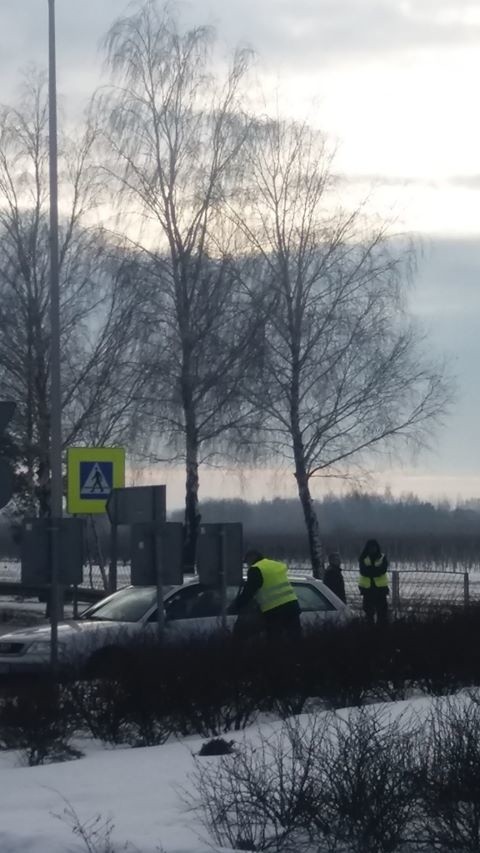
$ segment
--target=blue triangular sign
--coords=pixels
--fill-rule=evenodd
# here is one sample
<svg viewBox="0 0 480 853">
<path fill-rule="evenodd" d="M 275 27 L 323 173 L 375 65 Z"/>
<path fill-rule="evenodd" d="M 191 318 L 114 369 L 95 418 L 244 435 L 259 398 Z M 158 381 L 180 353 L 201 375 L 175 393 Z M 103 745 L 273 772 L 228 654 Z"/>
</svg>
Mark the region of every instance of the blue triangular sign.
<svg viewBox="0 0 480 853">
<path fill-rule="evenodd" d="M 85 462 L 80 462 L 80 495 L 82 499 L 100 500 L 107 499 L 112 489 L 113 483 L 113 463 L 109 462 Z"/>
</svg>

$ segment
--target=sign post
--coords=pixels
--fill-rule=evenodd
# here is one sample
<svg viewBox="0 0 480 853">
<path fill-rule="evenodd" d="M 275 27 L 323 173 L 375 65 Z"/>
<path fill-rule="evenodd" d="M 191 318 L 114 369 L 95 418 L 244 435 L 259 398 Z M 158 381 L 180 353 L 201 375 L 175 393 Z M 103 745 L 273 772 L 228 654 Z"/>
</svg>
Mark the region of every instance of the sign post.
<svg viewBox="0 0 480 853">
<path fill-rule="evenodd" d="M 163 575 L 165 554 L 164 547 L 164 539 L 161 527 L 155 520 L 154 525 L 154 544 L 155 566 L 157 601 L 157 618 L 158 640 L 160 643 L 162 641 L 165 623 L 164 595 L 163 586 Z"/>
<path fill-rule="evenodd" d="M 51 519 L 50 534 L 51 562 L 51 590 L 50 613 L 51 635 L 51 667 L 55 677 L 58 673 L 58 620 L 63 617 L 63 598 L 61 594 L 61 529 L 63 514 L 62 428 L 61 361 L 61 323 L 59 265 L 58 188 L 57 94 L 56 88 L 56 45 L 55 22 L 55 0 L 48 0 L 49 25 L 48 30 L 48 45 L 49 73 L 48 77 L 49 99 L 49 202 L 50 286 L 49 290 L 50 300 L 49 312 L 50 316 L 50 448 L 51 489 L 50 506 Z"/>
<path fill-rule="evenodd" d="M 227 523 L 223 524 L 201 524 L 198 542 L 197 555 L 197 567 L 199 579 L 202 584 L 213 587 L 219 590 L 221 599 L 221 627 L 226 630 L 227 622 L 227 588 L 229 584 L 239 586 L 242 580 L 243 564 L 243 529 L 241 523 Z"/>
<path fill-rule="evenodd" d="M 110 560 L 108 582 L 110 593 L 116 592 L 117 588 L 118 560 L 118 525 L 116 521 L 111 521 L 110 546 Z"/>
<path fill-rule="evenodd" d="M 106 510 L 111 523 L 111 530 L 109 587 L 111 592 L 116 591 L 117 583 L 118 537 L 118 525 L 132 525 L 136 523 L 164 522 L 166 518 L 166 488 L 163 484 L 158 486 L 151 486 L 112 488 L 106 504 Z"/>
<path fill-rule="evenodd" d="M 166 551 L 165 547 L 164 530 L 166 523 L 166 486 L 161 491 L 158 489 L 152 493 L 154 536 L 154 548 L 156 576 L 157 600 L 157 617 L 158 639 L 159 643 L 162 641 L 165 623 L 163 579 L 165 564 Z"/>
<path fill-rule="evenodd" d="M 8 504 L 12 496 L 14 485 L 14 476 L 12 468 L 8 461 L 4 459 L 0 459 L 0 509 Z M 16 405 L 13 401 L 0 401 L 0 434 L 4 431 L 14 414 Z"/>
<path fill-rule="evenodd" d="M 164 537 L 166 517 L 166 489 L 164 485 L 154 486 L 113 489 L 107 503 L 107 510 L 112 526 L 112 562 L 113 576 L 116 584 L 116 550 L 117 530 L 118 524 L 145 525 L 149 528 L 149 534 L 153 539 L 153 557 L 154 577 L 157 593 L 157 611 L 158 639 L 162 639 L 164 626 L 163 577 L 165 556 Z M 115 569 L 113 563 L 113 554 L 115 554 Z"/>
<path fill-rule="evenodd" d="M 124 448 L 100 447 L 92 448 L 79 447 L 67 449 L 67 509 L 72 515 L 79 514 L 93 515 L 107 512 L 108 502 L 115 488 L 123 487 L 125 482 L 125 452 Z M 115 591 L 117 583 L 117 524 L 112 520 L 110 550 L 109 592 Z"/>
<path fill-rule="evenodd" d="M 227 581 L 226 577 L 227 557 L 227 540 L 225 528 L 221 524 L 219 532 L 219 548 L 220 552 L 219 557 L 219 577 L 220 585 L 221 607 L 221 626 L 223 631 L 226 631 L 227 625 Z"/>
</svg>

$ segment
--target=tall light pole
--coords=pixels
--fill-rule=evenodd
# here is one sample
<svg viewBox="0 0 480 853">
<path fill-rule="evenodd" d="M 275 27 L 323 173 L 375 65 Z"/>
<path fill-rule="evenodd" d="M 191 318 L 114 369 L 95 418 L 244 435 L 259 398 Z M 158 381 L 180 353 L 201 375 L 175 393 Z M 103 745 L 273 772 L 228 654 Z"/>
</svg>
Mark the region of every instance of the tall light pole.
<svg viewBox="0 0 480 853">
<path fill-rule="evenodd" d="M 63 506 L 62 451 L 61 397 L 60 348 L 60 299 L 59 274 L 58 196 L 58 167 L 56 65 L 55 8 L 55 0 L 48 0 L 49 22 L 49 164 L 50 186 L 50 454 L 51 488 L 50 504 L 51 512 L 50 526 L 51 532 L 51 591 L 50 610 L 51 632 L 51 665 L 55 675 L 58 669 L 58 622 L 60 610 L 60 541 Z"/>
</svg>

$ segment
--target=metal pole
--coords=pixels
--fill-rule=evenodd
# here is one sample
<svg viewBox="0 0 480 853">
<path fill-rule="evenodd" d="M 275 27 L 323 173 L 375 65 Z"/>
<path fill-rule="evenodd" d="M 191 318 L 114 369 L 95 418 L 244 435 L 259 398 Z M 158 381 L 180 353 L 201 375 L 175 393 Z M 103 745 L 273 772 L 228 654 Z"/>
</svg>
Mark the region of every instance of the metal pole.
<svg viewBox="0 0 480 853">
<path fill-rule="evenodd" d="M 164 588 L 165 551 L 166 499 L 166 486 L 157 486 L 151 491 L 154 540 L 154 552 L 155 570 L 157 593 L 157 619 L 158 639 L 161 643 L 164 635 L 165 623 Z"/>
<path fill-rule="evenodd" d="M 164 538 L 164 522 L 159 522 L 155 520 L 153 524 L 154 542 L 155 575 L 156 577 L 157 599 L 157 622 L 158 639 L 161 643 L 164 635 L 165 621 L 164 590 L 163 588 Z"/>
<path fill-rule="evenodd" d="M 51 664 L 54 675 L 58 668 L 58 622 L 64 605 L 60 603 L 60 533 L 63 505 L 61 407 L 60 338 L 59 247 L 58 224 L 58 158 L 57 133 L 56 64 L 55 21 L 55 0 L 48 0 L 49 24 L 49 163 L 50 185 L 50 456 L 51 478 L 51 611 L 50 615 L 51 629 Z"/>
<path fill-rule="evenodd" d="M 118 526 L 116 521 L 111 521 L 110 549 L 109 582 L 109 593 L 117 592 L 118 553 Z"/>
<path fill-rule="evenodd" d="M 400 573 L 396 570 L 392 570 L 392 608 L 395 612 L 400 609 Z"/>
<path fill-rule="evenodd" d="M 109 575 L 109 593 L 117 592 L 117 577 L 118 555 L 118 491 L 113 488 L 109 500 L 109 515 L 111 524 L 110 539 L 110 552 Z M 92 515 L 92 526 L 94 524 Z"/>
<path fill-rule="evenodd" d="M 227 591 L 226 576 L 227 554 L 226 530 L 225 525 L 220 525 L 219 529 L 220 567 L 220 579 L 221 613 L 221 629 L 225 632 L 227 628 Z"/>
<path fill-rule="evenodd" d="M 469 577 L 469 573 L 467 570 L 464 574 L 464 608 L 468 608 L 470 604 L 470 594 Z"/>
</svg>

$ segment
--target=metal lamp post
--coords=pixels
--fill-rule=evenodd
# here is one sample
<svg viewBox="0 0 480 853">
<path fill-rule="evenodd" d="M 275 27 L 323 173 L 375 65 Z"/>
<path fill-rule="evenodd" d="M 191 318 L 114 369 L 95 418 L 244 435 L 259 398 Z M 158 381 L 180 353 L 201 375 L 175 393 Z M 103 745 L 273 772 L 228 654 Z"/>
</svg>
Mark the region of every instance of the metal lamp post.
<svg viewBox="0 0 480 853">
<path fill-rule="evenodd" d="M 62 451 L 60 341 L 59 241 L 58 230 L 58 158 L 57 133 L 56 60 L 55 15 L 55 0 L 48 0 L 49 24 L 49 164 L 50 186 L 50 458 L 51 480 L 51 590 L 50 612 L 51 630 L 51 664 L 54 675 L 58 669 L 58 622 L 60 611 L 60 541 L 63 506 Z"/>
</svg>

